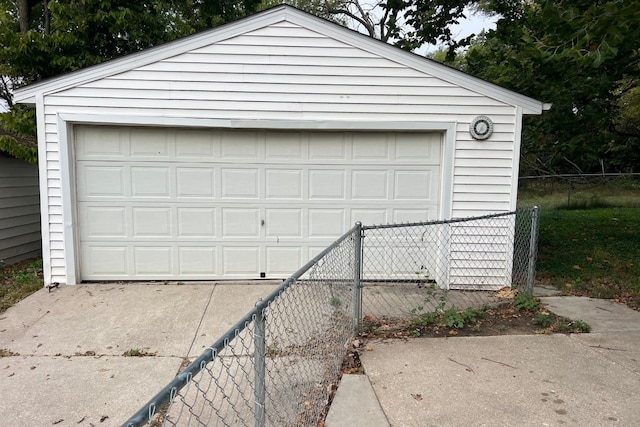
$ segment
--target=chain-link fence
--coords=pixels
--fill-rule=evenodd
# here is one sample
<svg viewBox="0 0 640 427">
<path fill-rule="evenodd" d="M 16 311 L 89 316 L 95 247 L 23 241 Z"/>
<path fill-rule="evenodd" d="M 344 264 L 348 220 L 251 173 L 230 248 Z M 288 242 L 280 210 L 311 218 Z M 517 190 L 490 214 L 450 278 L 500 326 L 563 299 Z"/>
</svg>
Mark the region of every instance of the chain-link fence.
<svg viewBox="0 0 640 427">
<path fill-rule="evenodd" d="M 527 176 L 519 178 L 518 201 L 520 206 L 529 206 L 542 203 L 545 208 L 561 208 L 578 209 L 614 206 L 627 206 L 636 207 L 640 206 L 640 173 L 633 174 L 567 174 L 561 175 Z"/>
<path fill-rule="evenodd" d="M 363 226 L 362 261 L 362 313 L 366 319 L 389 318 L 407 319 L 419 312 L 429 312 L 454 308 L 460 310 L 489 306 L 502 301 L 501 289 L 508 287 L 531 293 L 533 286 L 537 245 L 537 228 L 538 208 L 506 213 L 456 220 L 393 225 Z"/>
<path fill-rule="evenodd" d="M 353 293 L 359 290 L 356 283 L 360 228 L 356 226 L 287 280 L 193 362 L 124 425 L 131 426 L 149 425 L 190 426 L 239 425 L 302 426 L 317 425 L 327 405 L 331 384 L 336 382 L 349 340 L 354 334 L 354 301 L 361 300 Z"/>
<path fill-rule="evenodd" d="M 466 219 L 405 224 L 370 226 L 357 225 L 288 279 L 191 364 L 127 422 L 126 426 L 155 425 L 183 426 L 244 425 L 304 426 L 317 424 L 326 410 L 332 386 L 336 381 L 351 338 L 359 332 L 360 323 L 382 318 L 408 319 L 416 314 L 449 309 L 463 310 L 485 306 L 500 302 L 500 291 L 515 288 L 527 292 L 532 292 L 535 267 L 538 208 Z"/>
</svg>

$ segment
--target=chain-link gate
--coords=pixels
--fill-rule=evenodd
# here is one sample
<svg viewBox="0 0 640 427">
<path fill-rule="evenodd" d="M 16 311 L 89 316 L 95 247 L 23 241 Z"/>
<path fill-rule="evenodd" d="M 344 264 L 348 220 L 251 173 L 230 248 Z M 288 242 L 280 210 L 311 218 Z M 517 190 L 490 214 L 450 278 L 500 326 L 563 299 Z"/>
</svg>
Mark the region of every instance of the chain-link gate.
<svg viewBox="0 0 640 427">
<path fill-rule="evenodd" d="M 500 301 L 495 292 L 508 287 L 531 293 L 535 269 L 538 208 L 458 220 L 375 226 L 363 226 L 359 223 L 289 278 L 193 362 L 159 393 L 123 425 L 129 426 L 156 425 L 182 426 L 241 425 L 305 426 L 317 424 L 326 409 L 332 384 L 336 382 L 351 337 L 358 333 L 360 321 L 381 318 L 408 319 L 416 313 L 454 308 L 459 310 L 490 305 Z"/>
</svg>

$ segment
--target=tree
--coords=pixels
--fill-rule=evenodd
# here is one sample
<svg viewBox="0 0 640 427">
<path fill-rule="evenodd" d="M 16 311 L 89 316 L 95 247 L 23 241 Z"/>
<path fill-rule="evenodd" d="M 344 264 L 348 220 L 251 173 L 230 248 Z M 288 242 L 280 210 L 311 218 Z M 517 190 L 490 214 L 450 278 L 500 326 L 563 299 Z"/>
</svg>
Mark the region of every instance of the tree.
<svg viewBox="0 0 640 427">
<path fill-rule="evenodd" d="M 395 45 L 407 50 L 413 50 L 425 44 L 436 44 L 441 43 L 448 46 L 448 56 L 452 57 L 457 48 L 467 46 L 474 35 L 468 37 L 462 40 L 455 40 L 450 28 L 454 24 L 458 24 L 460 20 L 466 18 L 465 12 L 470 6 L 474 6 L 478 2 L 466 0 L 438 0 L 434 1 L 414 0 L 386 0 L 385 9 L 390 12 L 389 27 L 389 35 L 395 39 Z"/>
<path fill-rule="evenodd" d="M 466 8 L 477 2 L 468 0 L 379 0 L 375 1 L 349 0 L 285 0 L 284 2 L 320 17 L 337 22 L 381 41 L 393 44 L 409 51 L 415 50 L 426 44 L 442 43 L 448 45 L 452 53 L 458 47 L 468 44 L 471 36 L 461 41 L 456 41 L 449 27 L 465 18 Z M 279 0 L 263 0 L 262 8 L 273 6 L 283 2 Z"/>
<path fill-rule="evenodd" d="M 92 65 L 167 42 L 180 37 L 236 19 L 255 10 L 259 0 L 246 0 L 239 2 L 228 0 L 148 0 L 144 1 L 114 0 L 107 1 L 101 0 L 0 0 L 0 93 L 0 97 L 9 106 L 10 111 L 0 115 L 0 149 L 16 154 L 16 144 L 25 145 L 26 140 L 33 142 L 35 133 L 34 114 L 30 109 L 18 108 L 13 105 L 12 94 L 13 89 L 51 77 Z"/>
<path fill-rule="evenodd" d="M 241 18 L 256 11 L 261 3 L 262 0 L 177 0 L 170 5 L 177 13 L 180 19 L 184 24 L 189 26 L 196 32 L 212 28 Z"/>
<path fill-rule="evenodd" d="M 461 69 L 506 87 L 553 104 L 552 109 L 541 117 L 529 118 L 524 128 L 523 141 L 524 165 L 529 167 L 530 171 L 565 172 L 636 171 L 640 162 L 640 134 L 638 130 L 637 100 L 640 77 L 640 32 L 636 31 L 640 24 L 640 2 L 615 0 L 604 1 L 588 0 L 491 0 L 481 4 L 483 8 L 500 12 L 502 16 L 495 29 L 477 38 L 464 55 Z"/>
</svg>

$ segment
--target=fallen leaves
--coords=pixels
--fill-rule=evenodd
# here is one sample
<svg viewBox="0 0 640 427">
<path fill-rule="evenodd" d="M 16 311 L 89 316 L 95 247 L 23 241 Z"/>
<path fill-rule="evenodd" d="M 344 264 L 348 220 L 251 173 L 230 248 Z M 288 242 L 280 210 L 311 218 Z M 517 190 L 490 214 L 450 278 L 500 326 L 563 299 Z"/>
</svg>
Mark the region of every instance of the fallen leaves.
<svg viewBox="0 0 640 427">
<path fill-rule="evenodd" d="M 419 401 L 423 400 L 422 395 L 417 393 L 418 394 L 411 394 L 412 398 L 417 401 Z"/>
<path fill-rule="evenodd" d="M 516 289 L 509 286 L 505 286 L 499 290 L 494 293 L 495 297 L 501 300 L 513 300 L 515 297 L 517 293 Z"/>
</svg>

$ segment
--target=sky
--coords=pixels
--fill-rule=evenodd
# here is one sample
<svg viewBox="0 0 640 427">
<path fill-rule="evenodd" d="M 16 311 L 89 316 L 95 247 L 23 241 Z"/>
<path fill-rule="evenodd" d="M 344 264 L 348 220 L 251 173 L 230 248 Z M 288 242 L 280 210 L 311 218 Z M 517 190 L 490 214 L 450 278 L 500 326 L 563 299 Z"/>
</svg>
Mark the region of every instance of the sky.
<svg viewBox="0 0 640 427">
<path fill-rule="evenodd" d="M 462 20 L 459 24 L 451 26 L 451 30 L 455 40 L 460 40 L 472 34 L 478 34 L 484 30 L 495 29 L 496 23 L 499 18 L 498 16 L 490 16 L 490 17 L 479 14 L 473 14 L 467 7 L 466 12 L 467 19 Z M 420 49 L 420 52 L 416 52 L 422 54 L 436 50 L 438 46 L 429 45 Z"/>
<path fill-rule="evenodd" d="M 498 16 L 487 16 L 480 14 L 473 14 L 467 8 L 466 15 L 469 17 L 460 23 L 460 24 L 452 26 L 452 32 L 457 39 L 463 38 L 473 33 L 477 34 L 483 30 L 495 29 L 496 23 L 499 18 Z"/>
</svg>

